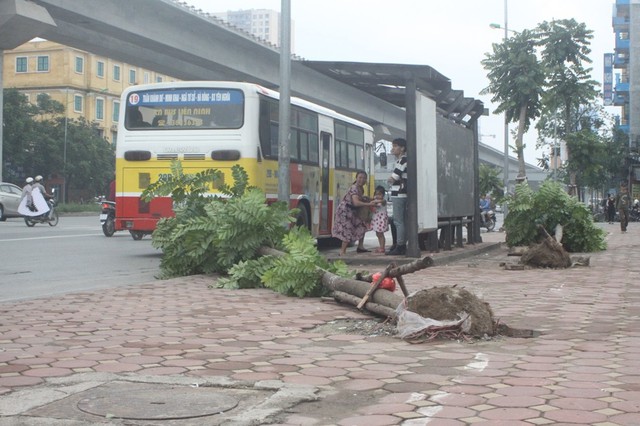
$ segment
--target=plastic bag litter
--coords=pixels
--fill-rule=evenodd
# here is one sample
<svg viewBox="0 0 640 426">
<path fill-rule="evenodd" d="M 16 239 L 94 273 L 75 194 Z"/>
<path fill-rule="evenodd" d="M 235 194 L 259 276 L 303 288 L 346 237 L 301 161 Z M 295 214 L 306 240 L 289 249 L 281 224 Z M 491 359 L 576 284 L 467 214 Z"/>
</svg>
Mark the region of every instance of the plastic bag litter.
<svg viewBox="0 0 640 426">
<path fill-rule="evenodd" d="M 455 327 L 460 326 L 461 331 L 468 332 L 471 327 L 471 317 L 465 312 L 458 313 L 458 320 L 441 321 L 430 318 L 425 318 L 414 312 L 407 310 L 405 301 L 403 300 L 396 309 L 397 329 L 397 333 L 400 338 L 404 338 L 437 329 L 449 327 Z"/>
</svg>

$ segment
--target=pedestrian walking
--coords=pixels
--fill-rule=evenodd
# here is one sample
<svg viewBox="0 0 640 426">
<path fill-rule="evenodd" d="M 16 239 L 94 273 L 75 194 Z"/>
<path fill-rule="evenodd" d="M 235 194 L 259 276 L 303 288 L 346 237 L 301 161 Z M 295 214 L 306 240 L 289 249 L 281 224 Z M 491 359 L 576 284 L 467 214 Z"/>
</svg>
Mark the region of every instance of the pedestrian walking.
<svg viewBox="0 0 640 426">
<path fill-rule="evenodd" d="M 620 185 L 620 190 L 616 198 L 616 208 L 618 211 L 620 217 L 621 231 L 622 233 L 626 233 L 629 220 L 629 209 L 631 204 L 631 200 L 628 191 L 627 185 L 624 183 Z"/>
</svg>

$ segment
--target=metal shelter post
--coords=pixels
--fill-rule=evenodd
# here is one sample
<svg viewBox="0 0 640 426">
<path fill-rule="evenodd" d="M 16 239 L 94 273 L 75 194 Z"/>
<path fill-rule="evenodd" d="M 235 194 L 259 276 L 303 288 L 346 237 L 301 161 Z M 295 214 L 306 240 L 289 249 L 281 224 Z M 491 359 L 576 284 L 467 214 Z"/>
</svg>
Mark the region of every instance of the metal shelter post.
<svg viewBox="0 0 640 426">
<path fill-rule="evenodd" d="M 417 200 L 418 196 L 417 187 L 417 178 L 416 174 L 418 161 L 417 156 L 417 131 L 416 102 L 417 98 L 416 94 L 417 86 L 414 78 L 412 77 L 407 79 L 405 89 L 406 121 L 407 161 L 407 168 L 408 172 L 407 181 L 407 198 L 406 225 L 405 229 L 406 233 L 407 248 L 406 255 L 410 257 L 414 257 L 419 258 L 421 255 L 418 240 L 418 223 Z"/>
</svg>

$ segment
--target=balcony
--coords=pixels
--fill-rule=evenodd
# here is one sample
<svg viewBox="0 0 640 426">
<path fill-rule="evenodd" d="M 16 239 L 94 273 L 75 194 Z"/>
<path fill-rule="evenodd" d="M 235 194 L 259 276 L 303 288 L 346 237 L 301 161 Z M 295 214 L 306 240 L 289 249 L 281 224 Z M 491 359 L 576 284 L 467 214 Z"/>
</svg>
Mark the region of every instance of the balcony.
<svg viewBox="0 0 640 426">
<path fill-rule="evenodd" d="M 629 92 L 629 83 L 627 82 L 616 82 L 614 90 L 615 90 L 616 94 L 621 94 L 625 93 L 628 94 Z"/>
<path fill-rule="evenodd" d="M 628 51 L 630 46 L 630 42 L 628 38 L 624 39 L 621 39 L 617 37 L 616 39 L 615 46 L 615 51 L 617 52 L 624 51 Z"/>
<path fill-rule="evenodd" d="M 612 25 L 614 29 L 614 31 L 618 32 L 619 31 L 627 31 L 629 30 L 630 20 L 628 16 L 614 16 L 612 20 Z"/>
<path fill-rule="evenodd" d="M 620 54 L 616 53 L 614 56 L 614 64 L 613 64 L 615 68 L 627 68 L 629 64 L 629 59 L 628 55 L 624 54 Z"/>
<path fill-rule="evenodd" d="M 615 93 L 613 100 L 613 105 L 618 107 L 623 106 L 628 104 L 628 99 L 627 97 L 616 94 Z"/>
</svg>

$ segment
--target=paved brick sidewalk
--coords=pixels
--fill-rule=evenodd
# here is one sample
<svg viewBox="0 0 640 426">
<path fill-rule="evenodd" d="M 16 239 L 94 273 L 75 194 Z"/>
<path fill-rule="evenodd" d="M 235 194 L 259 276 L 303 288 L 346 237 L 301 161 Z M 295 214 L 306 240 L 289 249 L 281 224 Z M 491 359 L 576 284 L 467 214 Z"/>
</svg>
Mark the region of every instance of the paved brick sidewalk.
<svg viewBox="0 0 640 426">
<path fill-rule="evenodd" d="M 604 225 L 609 232 L 609 250 L 591 255 L 591 266 L 559 270 L 507 271 L 497 265 L 506 259 L 506 248 L 418 272 L 405 278 L 410 290 L 439 285 L 462 285 L 485 299 L 501 321 L 513 327 L 538 330 L 542 335 L 532 339 L 500 338 L 472 343 L 445 341 L 413 345 L 393 337 L 314 333 L 313 327 L 338 318 L 368 318 L 350 307 L 317 300 L 287 298 L 266 290 L 233 291 L 207 288 L 212 278 L 196 276 L 130 287 L 0 304 L 0 424 L 41 424 L 31 410 L 112 380 L 187 378 L 189 383 L 230 382 L 250 385 L 273 383 L 313 388 L 316 401 L 286 407 L 271 417 L 284 425 L 460 425 L 482 423 L 536 425 L 553 424 L 640 425 L 640 350 L 639 227 L 631 224 L 629 232 L 623 235 L 615 225 Z M 70 407 L 61 424 L 123 424 L 103 418 L 71 417 L 74 413 Z M 191 424 L 227 424 L 212 416 Z M 486 241 L 503 239 L 503 233 L 482 234 Z M 55 396 L 43 397 L 47 390 L 55 390 Z"/>
</svg>

